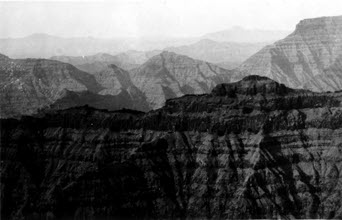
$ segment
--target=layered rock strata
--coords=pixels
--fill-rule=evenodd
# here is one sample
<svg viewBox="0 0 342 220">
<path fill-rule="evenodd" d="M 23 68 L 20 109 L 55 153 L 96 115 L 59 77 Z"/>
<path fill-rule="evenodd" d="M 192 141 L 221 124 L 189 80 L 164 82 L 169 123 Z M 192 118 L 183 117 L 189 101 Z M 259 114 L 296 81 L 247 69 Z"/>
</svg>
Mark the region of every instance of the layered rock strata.
<svg viewBox="0 0 342 220">
<path fill-rule="evenodd" d="M 219 67 L 213 64 L 199 60 L 195 60 L 189 57 L 171 52 L 165 51 L 151 58 L 145 63 L 138 68 L 130 71 L 131 79 L 135 86 L 141 90 L 145 95 L 152 109 L 156 109 L 162 107 L 167 99 L 179 97 L 188 94 L 201 94 L 208 93 L 218 84 L 226 82 L 230 82 L 233 72 Z"/>
<path fill-rule="evenodd" d="M 341 182 L 342 156 L 342 93 L 320 93 L 290 89 L 265 77 L 250 76 L 237 83 L 217 85 L 210 94 L 185 96 L 167 101 L 163 108 L 146 113 L 128 110 L 112 112 L 85 107 L 79 107 L 47 114 L 41 117 L 24 117 L 20 120 L 11 119 L 1 120 L 1 212 L 3 218 L 73 218 L 77 219 L 130 218 L 206 218 L 223 219 L 272 218 L 342 218 Z"/>
<path fill-rule="evenodd" d="M 255 74 L 268 77 L 286 85 L 292 88 L 301 88 L 308 89 L 312 91 L 333 91 L 342 90 L 342 16 L 326 17 L 302 20 L 296 27 L 296 30 L 291 34 L 282 40 L 280 40 L 271 45 L 267 46 L 245 61 L 238 69 L 241 78 L 246 75 Z"/>
</svg>

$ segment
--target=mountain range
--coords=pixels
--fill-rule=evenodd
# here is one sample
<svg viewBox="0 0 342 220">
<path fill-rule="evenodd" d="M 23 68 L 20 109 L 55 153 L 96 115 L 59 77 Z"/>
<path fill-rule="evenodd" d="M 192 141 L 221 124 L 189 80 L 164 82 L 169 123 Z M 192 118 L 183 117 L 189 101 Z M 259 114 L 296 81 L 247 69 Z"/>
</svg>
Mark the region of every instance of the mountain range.
<svg viewBox="0 0 342 220">
<path fill-rule="evenodd" d="M 112 110 L 123 108 L 130 108 L 145 111 L 149 109 L 143 94 L 133 85 L 127 72 L 114 65 L 109 66 L 101 71 L 92 74 L 79 70 L 70 64 L 64 63 L 58 61 L 42 59 L 11 59 L 1 54 L 0 59 L 0 75 L 2 80 L 0 84 L 1 98 L 0 102 L 1 108 L 1 117 L 12 117 L 36 113 L 38 110 L 43 109 L 52 105 L 59 108 L 65 108 L 74 106 L 87 104 L 99 108 L 104 108 Z M 59 102 L 60 98 L 64 101 Z"/>
<path fill-rule="evenodd" d="M 11 59 L 5 56 L 1 56 L 1 73 L 4 79 L 1 84 L 2 108 L 2 117 L 34 113 L 39 109 L 47 107 L 64 108 L 83 104 L 87 104 L 99 108 L 107 108 L 111 110 L 122 108 L 131 108 L 136 110 L 145 111 L 162 107 L 167 99 L 178 97 L 189 94 L 202 94 L 210 92 L 212 88 L 221 83 L 232 82 L 249 75 L 257 74 L 268 77 L 293 88 L 308 89 L 314 91 L 332 91 L 341 90 L 342 86 L 341 64 L 342 50 L 342 16 L 336 17 L 326 17 L 302 20 L 297 26 L 295 31 L 283 39 L 264 47 L 265 43 L 238 43 L 222 42 L 206 39 L 187 45 L 166 48 L 165 50 L 139 51 L 131 50 L 114 55 L 103 53 L 87 56 L 52 56 L 51 60 L 39 59 Z M 231 69 L 243 62 L 239 67 L 233 70 L 227 70 L 221 66 Z M 249 58 L 247 57 L 259 49 L 263 48 Z M 45 36 L 38 35 L 34 37 L 45 39 Z M 87 99 L 86 95 L 92 98 Z"/>
<path fill-rule="evenodd" d="M 204 39 L 192 44 L 182 46 L 165 48 L 164 50 L 169 51 L 188 56 L 192 58 L 201 60 L 213 63 L 227 69 L 234 69 L 240 65 L 244 61 L 251 56 L 268 44 L 268 42 L 250 43 L 228 42 L 221 42 L 208 39 Z"/>
<path fill-rule="evenodd" d="M 244 43 L 224 42 L 220 42 L 204 39 L 192 44 L 173 47 L 168 47 L 161 50 L 141 51 L 131 50 L 113 55 L 106 53 L 100 53 L 88 56 L 52 56 L 51 59 L 69 63 L 84 71 L 94 71 L 94 68 L 100 68 L 109 64 L 114 64 L 128 71 L 139 66 L 155 55 L 159 54 L 164 51 L 174 52 L 181 55 L 185 55 L 195 59 L 201 60 L 215 64 L 226 69 L 233 69 L 237 67 L 252 55 L 268 44 L 267 42 L 257 43 Z"/>
<path fill-rule="evenodd" d="M 114 64 L 127 71 L 138 67 L 149 59 L 149 58 L 162 52 L 158 50 L 150 51 L 137 51 L 132 50 L 113 55 L 106 53 L 99 53 L 94 55 L 86 56 L 52 56 L 50 59 L 72 64 L 79 69 L 88 72 L 97 72 L 111 64 Z"/>
<path fill-rule="evenodd" d="M 3 79 L 1 85 L 1 117 L 13 117 L 22 115 L 33 114 L 42 109 L 60 109 L 87 104 L 96 108 L 114 110 L 125 108 L 146 111 L 162 107 L 167 99 L 181 96 L 187 94 L 201 94 L 210 92 L 213 87 L 222 82 L 229 82 L 232 76 L 232 72 L 206 62 L 170 52 L 165 51 L 152 57 L 146 62 L 137 68 L 127 71 L 112 63 L 120 62 L 116 57 L 105 54 L 100 54 L 88 57 L 53 57 L 57 59 L 75 64 L 78 68 L 70 64 L 54 60 L 40 59 L 11 59 L 3 55 L 1 57 L 1 75 Z"/>
<path fill-rule="evenodd" d="M 0 39 L 0 53 L 1 53 L 13 58 L 49 58 L 53 56 L 89 56 L 100 53 L 116 54 L 125 52 L 131 50 L 145 51 L 162 50 L 169 47 L 176 47 L 195 43 L 201 40 L 206 39 L 216 40 L 216 33 L 203 36 L 187 38 L 154 37 L 136 38 L 129 37 L 125 38 L 105 38 L 83 37 L 60 37 L 41 33 L 37 33 L 25 37 L 17 38 L 4 38 Z M 258 36 L 260 31 L 256 30 L 240 29 L 245 31 L 239 32 L 240 38 L 236 39 L 234 28 L 229 31 L 224 31 L 225 36 L 218 39 L 218 41 L 230 42 L 247 43 L 273 42 L 282 38 L 284 33 L 281 31 L 276 31 L 262 32 L 265 39 L 256 42 L 254 36 Z"/>
<path fill-rule="evenodd" d="M 164 50 L 156 48 L 143 51 L 127 49 L 131 44 L 86 38 L 69 40 L 42 35 L 31 36 L 31 41 L 14 39 L 0 40 L 0 62 L 0 132 L 1 174 L 0 201 L 1 219 L 342 219 L 342 90 L 342 16 L 301 20 L 293 33 L 273 43 L 275 34 L 251 32 L 237 28 L 234 35 L 228 31 L 210 34 L 190 42 L 178 41 L 166 46 L 165 42 L 155 42 L 154 47 L 162 45 Z M 42 56 L 50 58 L 20 58 L 15 56 Z M 266 46 L 260 39 L 273 41 Z M 253 43 L 240 43 L 254 37 Z M 227 70 L 219 65 L 235 69 Z M 248 54 L 257 52 L 248 59 Z M 123 51 L 115 51 L 122 47 Z"/>
</svg>

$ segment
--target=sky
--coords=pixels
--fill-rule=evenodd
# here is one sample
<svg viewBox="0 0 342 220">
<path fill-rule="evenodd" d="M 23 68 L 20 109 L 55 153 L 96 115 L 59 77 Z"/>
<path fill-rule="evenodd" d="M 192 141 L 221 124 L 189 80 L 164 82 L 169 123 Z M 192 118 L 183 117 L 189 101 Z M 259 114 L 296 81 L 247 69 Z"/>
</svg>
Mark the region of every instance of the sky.
<svg viewBox="0 0 342 220">
<path fill-rule="evenodd" d="M 22 37 L 36 33 L 43 33 L 65 37 L 98 37 L 102 38 L 139 37 L 196 37 L 208 33 L 228 29 L 235 26 L 239 26 L 250 29 L 275 30 L 294 30 L 296 24 L 301 20 L 307 18 L 342 15 L 342 0 L 113 0 L 109 1 L 98 1 L 94 2 L 88 1 L 46 1 L 42 2 L 36 1 L 31 2 L 25 1 L 20 2 L 8 1 L 0 2 L 0 38 L 15 37 Z"/>
</svg>

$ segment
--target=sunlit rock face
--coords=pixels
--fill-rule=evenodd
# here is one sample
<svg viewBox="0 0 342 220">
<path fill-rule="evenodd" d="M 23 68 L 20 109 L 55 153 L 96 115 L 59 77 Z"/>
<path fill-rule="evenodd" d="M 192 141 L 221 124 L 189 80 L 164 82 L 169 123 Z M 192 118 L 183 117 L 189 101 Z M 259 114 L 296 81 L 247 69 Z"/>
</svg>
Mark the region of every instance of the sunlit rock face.
<svg viewBox="0 0 342 220">
<path fill-rule="evenodd" d="M 21 218 L 25 217 L 90 219 L 113 218 L 207 218 L 222 219 L 273 218 L 342 218 L 341 182 L 342 156 L 342 93 L 316 93 L 304 90 L 294 90 L 265 77 L 249 76 L 238 82 L 216 86 L 210 94 L 185 96 L 167 101 L 163 108 L 147 113 L 126 110 L 113 112 L 84 107 L 79 107 L 47 114 L 41 118 L 25 117 L 20 120 L 9 119 L 1 120 L 1 207 L 3 218 Z"/>
<path fill-rule="evenodd" d="M 296 26 L 296 30 L 291 34 L 282 40 L 278 41 L 271 45 L 267 46 L 254 55 L 243 63 L 238 69 L 240 73 L 241 77 L 252 74 L 266 76 L 292 88 L 302 88 L 314 91 L 334 91 L 342 89 L 342 15 L 335 17 L 325 17 L 303 20 Z"/>
</svg>

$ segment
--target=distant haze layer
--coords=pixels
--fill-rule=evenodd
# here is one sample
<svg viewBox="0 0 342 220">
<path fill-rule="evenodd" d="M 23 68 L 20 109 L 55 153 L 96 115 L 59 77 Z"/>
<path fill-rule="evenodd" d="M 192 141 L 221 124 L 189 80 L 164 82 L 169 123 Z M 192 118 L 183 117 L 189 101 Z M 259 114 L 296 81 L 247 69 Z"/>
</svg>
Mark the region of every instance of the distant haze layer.
<svg viewBox="0 0 342 220">
<path fill-rule="evenodd" d="M 237 25 L 250 29 L 269 30 L 293 30 L 297 21 L 306 18 L 325 16 L 332 16 L 342 14 L 342 2 L 338 0 L 262 0 L 258 1 L 250 0 L 227 1 L 223 0 L 148 0 L 114 0 L 116 1 L 80 2 L 51 2 L 47 1 L 41 2 L 0 2 L 0 38 L 13 37 L 23 37 L 35 33 L 45 33 L 65 37 L 88 37 L 105 38 L 136 37 L 140 38 L 153 36 L 158 38 L 172 37 L 179 37 L 184 38 L 200 36 L 209 33 L 227 29 Z"/>
<path fill-rule="evenodd" d="M 157 39 L 153 38 L 102 38 L 86 37 L 68 38 L 44 34 L 34 34 L 21 38 L 8 38 L 0 39 L 0 52 L 13 58 L 48 58 L 52 56 L 59 56 L 63 55 L 72 56 L 84 56 L 93 55 L 99 53 L 104 53 L 115 54 L 131 50 L 149 51 L 166 49 L 173 51 L 170 47 L 176 47 L 196 44 L 202 44 L 207 41 L 206 47 L 216 44 L 223 48 L 227 47 L 227 44 L 221 44 L 225 42 L 233 43 L 230 47 L 237 47 L 242 49 L 248 45 L 244 44 L 251 43 L 256 44 L 248 46 L 255 49 L 248 49 L 242 60 L 240 55 L 236 58 L 233 58 L 232 62 L 236 62 L 236 59 L 240 62 L 247 58 L 254 53 L 264 45 L 286 37 L 291 32 L 281 31 L 267 31 L 253 30 L 241 28 L 233 28 L 217 32 L 207 34 L 202 36 L 191 38 L 161 38 Z M 196 58 L 203 59 L 212 62 L 222 62 L 227 60 L 208 59 L 201 56 L 193 56 Z M 186 55 L 192 55 L 185 52 L 181 52 L 176 49 L 176 51 Z M 222 58 L 231 59 L 231 56 L 222 56 Z M 209 40 L 217 41 L 217 43 L 208 41 Z M 223 55 L 220 52 L 218 56 Z M 215 49 L 214 53 L 218 52 Z M 234 51 L 229 52 L 234 54 Z"/>
</svg>

